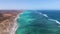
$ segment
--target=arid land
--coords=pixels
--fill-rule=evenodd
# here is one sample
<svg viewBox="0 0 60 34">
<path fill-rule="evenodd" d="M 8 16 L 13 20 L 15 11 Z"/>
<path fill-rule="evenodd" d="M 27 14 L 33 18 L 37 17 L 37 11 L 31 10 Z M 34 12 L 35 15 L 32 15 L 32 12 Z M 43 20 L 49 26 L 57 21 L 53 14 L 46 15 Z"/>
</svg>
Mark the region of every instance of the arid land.
<svg viewBox="0 0 60 34">
<path fill-rule="evenodd" d="M 17 27 L 17 23 L 15 19 L 16 18 L 18 14 L 22 12 L 21 10 L 0 10 L 0 34 L 15 34 L 15 32 L 18 26 Z"/>
</svg>

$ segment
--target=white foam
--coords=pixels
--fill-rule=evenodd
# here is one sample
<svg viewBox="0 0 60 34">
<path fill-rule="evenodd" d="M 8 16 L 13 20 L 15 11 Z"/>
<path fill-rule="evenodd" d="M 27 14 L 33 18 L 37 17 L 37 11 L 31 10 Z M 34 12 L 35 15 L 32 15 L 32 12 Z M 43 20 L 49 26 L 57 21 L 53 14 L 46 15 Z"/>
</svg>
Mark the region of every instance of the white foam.
<svg viewBox="0 0 60 34">
<path fill-rule="evenodd" d="M 57 20 L 51 19 L 47 19 L 53 21 L 59 24 L 60 24 L 60 22 Z M 41 14 L 46 17 L 48 17 L 47 14 L 38 13 Z"/>
<path fill-rule="evenodd" d="M 46 14 L 42 14 L 43 16 L 48 17 Z"/>
<path fill-rule="evenodd" d="M 16 16 L 15 20 L 17 20 L 17 18 L 20 18 L 19 15 L 24 13 L 20 13 Z"/>
<path fill-rule="evenodd" d="M 35 12 L 40 14 L 46 17 L 48 17 L 47 14 L 43 14 L 40 12 L 35 11 Z M 59 24 L 60 24 L 60 22 L 57 20 L 51 19 L 47 19 L 53 21 Z"/>
<path fill-rule="evenodd" d="M 53 21 L 54 21 L 59 24 L 60 24 L 60 22 L 57 20 L 51 19 L 47 19 Z"/>
<path fill-rule="evenodd" d="M 40 12 L 35 11 L 35 12 L 40 14 L 46 17 L 48 17 L 47 14 L 43 14 Z"/>
<path fill-rule="evenodd" d="M 41 14 L 43 13 L 38 13 Z"/>
<path fill-rule="evenodd" d="M 47 19 L 53 21 L 59 24 L 60 24 L 60 22 L 57 20 L 51 19 Z M 39 13 L 46 17 L 48 17 L 47 14 L 45 14 Z"/>
</svg>

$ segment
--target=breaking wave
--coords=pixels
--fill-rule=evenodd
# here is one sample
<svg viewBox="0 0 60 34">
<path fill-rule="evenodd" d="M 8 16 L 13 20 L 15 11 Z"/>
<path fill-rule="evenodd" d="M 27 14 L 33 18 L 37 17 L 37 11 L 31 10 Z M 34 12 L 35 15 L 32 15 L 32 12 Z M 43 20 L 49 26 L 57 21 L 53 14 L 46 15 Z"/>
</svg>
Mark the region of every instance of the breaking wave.
<svg viewBox="0 0 60 34">
<path fill-rule="evenodd" d="M 59 24 L 60 24 L 60 22 L 57 20 L 53 19 L 49 19 L 47 20 L 53 21 Z M 38 13 L 41 14 L 46 17 L 48 17 L 48 15 L 46 14 Z"/>
</svg>

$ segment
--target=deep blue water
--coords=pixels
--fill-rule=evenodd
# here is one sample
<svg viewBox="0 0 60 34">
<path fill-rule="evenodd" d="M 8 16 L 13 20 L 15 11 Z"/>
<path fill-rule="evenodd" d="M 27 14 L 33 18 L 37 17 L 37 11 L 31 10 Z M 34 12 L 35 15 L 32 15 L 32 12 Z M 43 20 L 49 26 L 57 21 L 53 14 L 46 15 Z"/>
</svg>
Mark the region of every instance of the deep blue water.
<svg viewBox="0 0 60 34">
<path fill-rule="evenodd" d="M 54 19 L 60 21 L 60 10 L 39 10 L 37 11 L 44 13 L 42 14 L 46 14 L 50 17 L 48 18 Z"/>
</svg>

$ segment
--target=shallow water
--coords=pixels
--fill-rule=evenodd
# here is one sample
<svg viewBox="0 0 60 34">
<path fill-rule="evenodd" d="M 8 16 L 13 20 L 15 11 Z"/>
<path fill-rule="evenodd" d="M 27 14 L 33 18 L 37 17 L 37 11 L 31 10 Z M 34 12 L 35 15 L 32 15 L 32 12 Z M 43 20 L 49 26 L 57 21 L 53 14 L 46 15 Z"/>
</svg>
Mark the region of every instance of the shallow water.
<svg viewBox="0 0 60 34">
<path fill-rule="evenodd" d="M 40 11 L 36 10 L 37 11 L 29 10 L 24 11 L 26 12 L 22 12 L 24 13 L 18 16 L 21 17 L 17 19 L 18 24 L 19 28 L 17 29 L 16 34 L 60 34 L 60 27 L 58 26 L 60 26 L 59 22 L 60 24 L 59 20 L 60 21 L 59 17 L 60 18 L 59 16 L 60 12 L 58 11 L 59 12 L 54 11 L 56 12 L 52 11 L 45 11 L 47 10 L 43 11 L 39 10 Z M 48 20 L 51 19 L 53 20 Z M 58 20 L 58 24 L 57 22 Z M 47 16 L 49 17 L 46 17 Z M 58 18 L 57 19 L 57 17 L 58 17 Z"/>
</svg>

